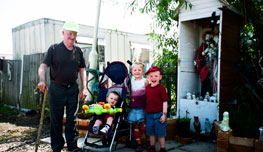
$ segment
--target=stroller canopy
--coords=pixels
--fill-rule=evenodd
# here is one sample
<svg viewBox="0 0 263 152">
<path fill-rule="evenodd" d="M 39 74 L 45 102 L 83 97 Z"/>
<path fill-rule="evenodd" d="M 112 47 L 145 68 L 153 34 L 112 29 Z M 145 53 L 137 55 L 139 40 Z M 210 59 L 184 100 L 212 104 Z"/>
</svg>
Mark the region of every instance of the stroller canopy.
<svg viewBox="0 0 263 152">
<path fill-rule="evenodd" d="M 110 78 L 112 81 L 113 82 L 117 84 L 122 84 L 124 81 L 128 76 L 128 71 L 124 63 L 118 61 L 114 61 L 116 62 L 113 62 L 109 65 L 108 65 L 103 74 L 102 77 L 100 84 L 102 84 L 106 79 Z"/>
<path fill-rule="evenodd" d="M 124 100 L 126 96 L 127 89 L 128 75 L 128 71 L 126 66 L 123 62 L 117 61 L 113 61 L 115 62 L 110 63 L 104 71 L 101 78 L 98 86 L 99 90 L 99 93 L 97 101 L 99 102 L 101 101 L 105 102 L 106 100 L 106 96 L 109 91 L 115 91 L 119 93 L 121 97 L 122 100 Z"/>
</svg>

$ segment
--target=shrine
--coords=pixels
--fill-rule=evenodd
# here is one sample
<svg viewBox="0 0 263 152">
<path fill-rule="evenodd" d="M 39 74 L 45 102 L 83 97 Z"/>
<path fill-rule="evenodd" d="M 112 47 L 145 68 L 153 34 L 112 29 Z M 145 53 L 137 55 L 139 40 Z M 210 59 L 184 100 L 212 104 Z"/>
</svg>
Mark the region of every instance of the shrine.
<svg viewBox="0 0 263 152">
<path fill-rule="evenodd" d="M 201 131 L 205 133 L 205 122 L 209 122 L 210 126 L 215 120 L 219 120 L 219 113 L 224 113 L 220 111 L 220 106 L 227 102 L 235 102 L 235 98 L 236 96 L 233 90 L 237 81 L 235 77 L 237 74 L 234 68 L 241 58 L 239 57 L 240 37 L 241 15 L 234 9 L 229 7 L 224 1 L 216 0 L 189 0 L 193 7 L 190 9 L 181 9 L 179 15 L 179 40 L 178 63 L 177 108 L 178 106 L 177 115 L 180 119 L 186 117 L 191 119 L 190 126 L 190 130 L 194 133 L 194 122 L 199 122 L 201 127 Z"/>
</svg>

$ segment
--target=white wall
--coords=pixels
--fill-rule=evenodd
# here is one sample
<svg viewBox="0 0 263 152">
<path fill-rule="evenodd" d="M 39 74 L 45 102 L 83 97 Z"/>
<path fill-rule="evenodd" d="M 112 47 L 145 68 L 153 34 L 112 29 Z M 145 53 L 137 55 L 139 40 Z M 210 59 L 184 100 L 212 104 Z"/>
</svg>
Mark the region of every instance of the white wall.
<svg viewBox="0 0 263 152">
<path fill-rule="evenodd" d="M 213 11 L 216 11 L 217 16 L 220 12 L 218 9 L 218 8 L 222 7 L 222 3 L 217 0 L 189 0 L 189 1 L 192 5 L 192 9 L 190 9 L 188 8 L 187 10 L 183 8 L 180 11 L 179 17 L 179 21 L 185 21 L 190 20 L 203 18 L 210 17 Z"/>
<path fill-rule="evenodd" d="M 179 27 L 180 30 L 179 47 L 178 57 L 181 61 L 179 66 L 178 67 L 178 89 L 179 87 L 178 94 L 177 93 L 178 98 L 184 98 L 187 92 L 193 92 L 198 93 L 200 90 L 200 80 L 199 75 L 200 74 L 196 73 L 196 70 L 194 66 L 194 61 L 196 58 L 196 56 L 198 48 L 200 42 L 199 37 L 200 28 L 199 26 L 195 26 L 194 23 L 190 22 L 181 22 L 180 26 Z"/>
<path fill-rule="evenodd" d="M 198 116 L 201 127 L 201 131 L 205 129 L 205 119 L 208 118 L 210 123 L 210 127 L 212 125 L 213 121 L 218 119 L 218 103 L 212 102 L 208 102 L 195 100 L 181 99 L 180 114 L 181 118 L 186 117 L 186 111 L 188 111 L 189 112 L 187 116 L 189 118 L 191 118 L 190 125 L 190 130 L 193 132 L 195 132 L 194 125 L 193 126 L 194 120 L 194 116 Z"/>
</svg>

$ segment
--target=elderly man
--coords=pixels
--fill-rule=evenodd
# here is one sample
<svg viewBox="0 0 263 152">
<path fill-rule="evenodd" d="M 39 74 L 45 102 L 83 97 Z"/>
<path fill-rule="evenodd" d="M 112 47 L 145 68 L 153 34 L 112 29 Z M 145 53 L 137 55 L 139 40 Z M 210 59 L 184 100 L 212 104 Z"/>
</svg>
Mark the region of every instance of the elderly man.
<svg viewBox="0 0 263 152">
<path fill-rule="evenodd" d="M 49 91 L 50 115 L 51 125 L 51 147 L 54 152 L 60 152 L 63 148 L 65 142 L 62 133 L 62 121 L 64 113 L 64 109 L 66 106 L 66 119 L 65 134 L 68 150 L 69 151 L 77 151 L 81 150 L 77 146 L 77 139 L 76 124 L 75 119 L 78 108 L 78 100 L 79 88 L 76 82 L 79 72 L 81 80 L 82 88 L 80 95 L 80 100 L 84 100 L 87 94 L 86 81 L 85 61 L 83 55 L 83 53 L 80 48 L 74 45 L 79 29 L 78 28 L 78 24 L 74 22 L 66 22 L 63 26 L 62 34 L 65 39 L 61 42 L 50 46 L 38 70 L 39 78 L 38 88 L 43 92 L 47 87 L 45 76 L 46 71 L 49 66 L 50 68 L 50 84 L 48 89 Z"/>
</svg>

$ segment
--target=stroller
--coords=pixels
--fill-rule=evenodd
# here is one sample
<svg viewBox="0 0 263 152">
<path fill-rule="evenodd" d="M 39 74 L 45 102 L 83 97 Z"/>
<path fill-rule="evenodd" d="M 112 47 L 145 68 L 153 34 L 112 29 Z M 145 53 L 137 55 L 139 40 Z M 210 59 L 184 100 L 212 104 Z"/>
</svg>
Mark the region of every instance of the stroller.
<svg viewBox="0 0 263 152">
<path fill-rule="evenodd" d="M 116 107 L 122 108 L 124 112 L 118 113 L 115 114 L 114 121 L 112 126 L 109 132 L 105 134 L 99 134 L 95 136 L 103 137 L 98 140 L 92 142 L 88 141 L 88 137 L 94 135 L 93 132 L 92 128 L 96 120 L 95 117 L 90 121 L 86 135 L 82 144 L 82 149 L 105 151 L 105 149 L 112 151 L 113 144 L 115 140 L 116 137 L 120 137 L 124 135 L 127 129 L 122 130 L 119 128 L 122 120 L 124 119 L 126 103 L 125 98 L 126 100 L 126 95 L 128 91 L 128 83 L 129 79 L 128 75 L 128 71 L 124 63 L 118 61 L 114 61 L 107 66 L 102 75 L 98 85 L 98 90 L 97 103 L 102 102 L 106 103 L 106 94 L 109 92 L 114 91 L 118 93 L 119 93 L 120 97 L 119 101 L 117 102 Z M 102 145 L 98 143 L 101 141 Z M 116 148 L 117 144 L 115 147 Z"/>
</svg>

